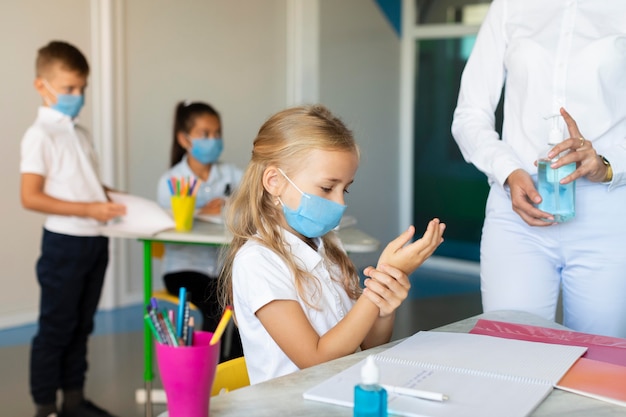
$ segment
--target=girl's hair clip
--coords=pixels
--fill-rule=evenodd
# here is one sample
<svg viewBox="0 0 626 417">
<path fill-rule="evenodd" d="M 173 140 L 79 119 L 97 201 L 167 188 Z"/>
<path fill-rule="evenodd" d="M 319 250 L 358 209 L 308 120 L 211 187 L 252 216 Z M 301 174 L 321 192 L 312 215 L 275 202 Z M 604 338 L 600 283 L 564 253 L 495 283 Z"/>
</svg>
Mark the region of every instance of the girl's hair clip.
<svg viewBox="0 0 626 417">
<path fill-rule="evenodd" d="M 192 102 L 190 100 L 186 99 L 185 101 L 184 99 L 183 105 L 186 107 L 192 104 Z"/>
</svg>

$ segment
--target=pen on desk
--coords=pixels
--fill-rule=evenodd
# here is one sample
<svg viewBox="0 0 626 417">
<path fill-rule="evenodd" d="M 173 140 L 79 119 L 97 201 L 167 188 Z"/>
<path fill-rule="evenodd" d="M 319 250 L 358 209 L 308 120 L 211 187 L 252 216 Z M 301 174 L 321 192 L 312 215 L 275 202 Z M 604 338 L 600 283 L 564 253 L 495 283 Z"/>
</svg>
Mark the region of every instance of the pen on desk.
<svg viewBox="0 0 626 417">
<path fill-rule="evenodd" d="M 177 337 L 181 339 L 184 325 L 183 321 L 184 317 L 184 308 L 186 297 L 186 288 L 182 286 L 179 290 L 179 300 L 177 316 L 176 333 Z"/>
<path fill-rule="evenodd" d="M 382 387 L 389 393 L 399 395 L 408 396 L 421 399 L 437 401 L 444 401 L 449 399 L 449 397 L 442 393 L 420 390 L 402 387 L 393 386 L 389 385 L 381 384 Z"/>
<path fill-rule="evenodd" d="M 220 339 L 223 334 L 230 319 L 232 315 L 232 306 L 228 305 L 230 306 L 226 306 L 225 310 L 217 326 L 209 343 L 211 345 L 216 344 Z"/>
</svg>

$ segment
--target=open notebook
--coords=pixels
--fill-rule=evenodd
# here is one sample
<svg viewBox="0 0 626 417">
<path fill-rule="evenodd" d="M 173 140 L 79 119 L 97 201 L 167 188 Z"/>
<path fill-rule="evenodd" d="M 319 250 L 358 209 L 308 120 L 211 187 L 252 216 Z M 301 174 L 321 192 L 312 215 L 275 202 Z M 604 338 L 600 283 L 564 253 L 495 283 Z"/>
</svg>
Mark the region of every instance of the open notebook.
<svg viewBox="0 0 626 417">
<path fill-rule="evenodd" d="M 571 366 L 585 351 L 584 347 L 557 345 L 504 339 L 472 334 L 437 332 L 419 332 L 391 348 L 374 356 L 380 370 L 380 383 L 390 385 L 444 393 L 450 398 L 446 401 L 436 402 L 388 393 L 388 413 L 404 416 L 421 416 L 508 417 L 527 416 L 549 393 Z M 306 399 L 353 407 L 354 386 L 359 383 L 363 360 L 302 394 Z"/>
</svg>

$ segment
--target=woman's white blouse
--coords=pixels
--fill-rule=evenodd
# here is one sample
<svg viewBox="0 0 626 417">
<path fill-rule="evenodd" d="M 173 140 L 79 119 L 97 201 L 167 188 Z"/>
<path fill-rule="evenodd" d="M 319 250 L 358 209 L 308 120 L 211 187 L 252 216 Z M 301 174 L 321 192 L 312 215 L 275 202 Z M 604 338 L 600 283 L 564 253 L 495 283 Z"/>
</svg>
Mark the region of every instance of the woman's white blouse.
<svg viewBox="0 0 626 417">
<path fill-rule="evenodd" d="M 626 178 L 626 0 L 494 0 L 479 32 L 474 48 L 463 73 L 459 97 L 451 131 L 465 159 L 487 175 L 490 182 L 503 185 L 510 173 L 519 167 L 534 175 L 538 169 L 533 165 L 540 152 L 547 147 L 550 123 L 546 118 L 558 113 L 560 107 L 564 107 L 576 121 L 580 130 L 586 139 L 592 141 L 595 149 L 609 160 L 615 173 L 609 189 L 625 184 Z M 494 113 L 505 83 L 504 121 L 501 141 L 494 128 L 495 119 Z M 564 140 L 570 136 L 560 117 Z"/>
</svg>

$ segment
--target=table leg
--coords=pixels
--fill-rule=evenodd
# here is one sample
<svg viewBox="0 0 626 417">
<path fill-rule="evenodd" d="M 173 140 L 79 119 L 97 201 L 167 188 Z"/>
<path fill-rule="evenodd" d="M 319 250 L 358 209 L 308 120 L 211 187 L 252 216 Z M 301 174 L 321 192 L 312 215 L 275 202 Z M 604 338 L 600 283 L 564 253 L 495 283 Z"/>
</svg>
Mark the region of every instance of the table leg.
<svg viewBox="0 0 626 417">
<path fill-rule="evenodd" d="M 151 397 L 153 376 L 153 354 L 152 335 L 148 324 L 144 322 L 144 384 L 146 392 L 145 413 L 145 417 L 152 417 L 152 399 Z M 148 240 L 143 241 L 144 249 L 144 313 L 147 313 L 146 305 L 149 305 L 152 293 L 152 242 Z"/>
</svg>

